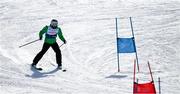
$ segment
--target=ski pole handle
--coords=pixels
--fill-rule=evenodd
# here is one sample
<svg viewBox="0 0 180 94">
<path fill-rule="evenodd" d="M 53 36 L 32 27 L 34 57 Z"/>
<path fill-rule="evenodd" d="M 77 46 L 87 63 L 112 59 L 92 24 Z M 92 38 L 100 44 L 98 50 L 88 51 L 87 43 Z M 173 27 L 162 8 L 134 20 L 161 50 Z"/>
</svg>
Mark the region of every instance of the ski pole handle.
<svg viewBox="0 0 180 94">
<path fill-rule="evenodd" d="M 23 45 L 19 46 L 19 48 L 20 48 L 33 43 L 37 41 L 39 41 L 39 39 L 32 41 Z"/>
</svg>

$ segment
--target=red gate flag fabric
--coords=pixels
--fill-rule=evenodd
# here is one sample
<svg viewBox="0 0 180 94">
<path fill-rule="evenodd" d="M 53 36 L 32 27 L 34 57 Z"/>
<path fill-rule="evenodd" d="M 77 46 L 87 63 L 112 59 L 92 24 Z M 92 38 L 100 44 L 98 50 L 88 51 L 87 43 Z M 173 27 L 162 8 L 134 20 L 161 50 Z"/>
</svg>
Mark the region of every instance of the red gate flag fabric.
<svg viewBox="0 0 180 94">
<path fill-rule="evenodd" d="M 156 94 L 155 86 L 153 81 L 152 81 L 148 83 L 139 84 L 135 82 L 134 83 L 134 91 L 133 89 L 134 94 Z"/>
<path fill-rule="evenodd" d="M 135 77 L 136 73 L 136 62 L 135 64 L 136 60 L 134 60 L 134 76 L 133 83 L 134 81 L 133 88 L 133 94 L 156 94 L 156 91 L 153 78 L 150 66 L 150 65 L 148 61 L 149 72 L 150 70 L 151 79 L 152 81 L 148 83 L 143 83 L 139 84 L 138 82 L 135 82 L 136 76 Z"/>
</svg>

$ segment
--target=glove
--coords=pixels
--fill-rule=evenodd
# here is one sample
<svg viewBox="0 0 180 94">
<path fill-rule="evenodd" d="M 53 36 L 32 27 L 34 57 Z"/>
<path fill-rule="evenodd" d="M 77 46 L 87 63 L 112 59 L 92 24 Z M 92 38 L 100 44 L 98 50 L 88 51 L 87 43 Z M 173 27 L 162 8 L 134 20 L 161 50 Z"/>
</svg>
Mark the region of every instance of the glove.
<svg viewBox="0 0 180 94">
<path fill-rule="evenodd" d="M 42 36 L 41 37 L 40 35 L 39 40 L 42 40 Z"/>
<path fill-rule="evenodd" d="M 65 45 L 67 42 L 65 39 L 64 41 L 63 41 Z"/>
</svg>

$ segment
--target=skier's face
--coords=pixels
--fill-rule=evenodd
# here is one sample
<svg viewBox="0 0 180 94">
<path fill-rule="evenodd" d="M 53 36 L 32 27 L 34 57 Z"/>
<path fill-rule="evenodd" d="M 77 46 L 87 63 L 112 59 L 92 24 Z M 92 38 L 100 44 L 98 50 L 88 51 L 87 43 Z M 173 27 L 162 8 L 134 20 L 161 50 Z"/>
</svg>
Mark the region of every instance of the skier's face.
<svg viewBox="0 0 180 94">
<path fill-rule="evenodd" d="M 52 21 L 51 24 L 52 27 L 57 27 L 58 26 L 58 22 L 54 21 Z"/>
</svg>

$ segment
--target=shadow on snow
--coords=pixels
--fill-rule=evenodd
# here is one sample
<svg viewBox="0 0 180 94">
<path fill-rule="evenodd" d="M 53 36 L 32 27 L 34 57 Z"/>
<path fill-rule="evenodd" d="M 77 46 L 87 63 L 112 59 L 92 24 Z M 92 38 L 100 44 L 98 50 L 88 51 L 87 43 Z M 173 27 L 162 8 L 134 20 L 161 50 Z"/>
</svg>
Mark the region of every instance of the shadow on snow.
<svg viewBox="0 0 180 94">
<path fill-rule="evenodd" d="M 126 75 L 113 74 L 113 75 L 108 76 L 105 78 L 114 78 L 118 79 L 125 78 L 128 76 Z"/>
<path fill-rule="evenodd" d="M 54 70 L 47 72 L 42 72 L 33 68 L 32 66 L 31 68 L 30 68 L 33 73 L 30 75 L 25 75 L 26 77 L 37 78 L 41 78 L 46 77 L 51 75 L 48 74 L 52 74 L 58 71 L 60 69 L 55 68 Z"/>
</svg>

